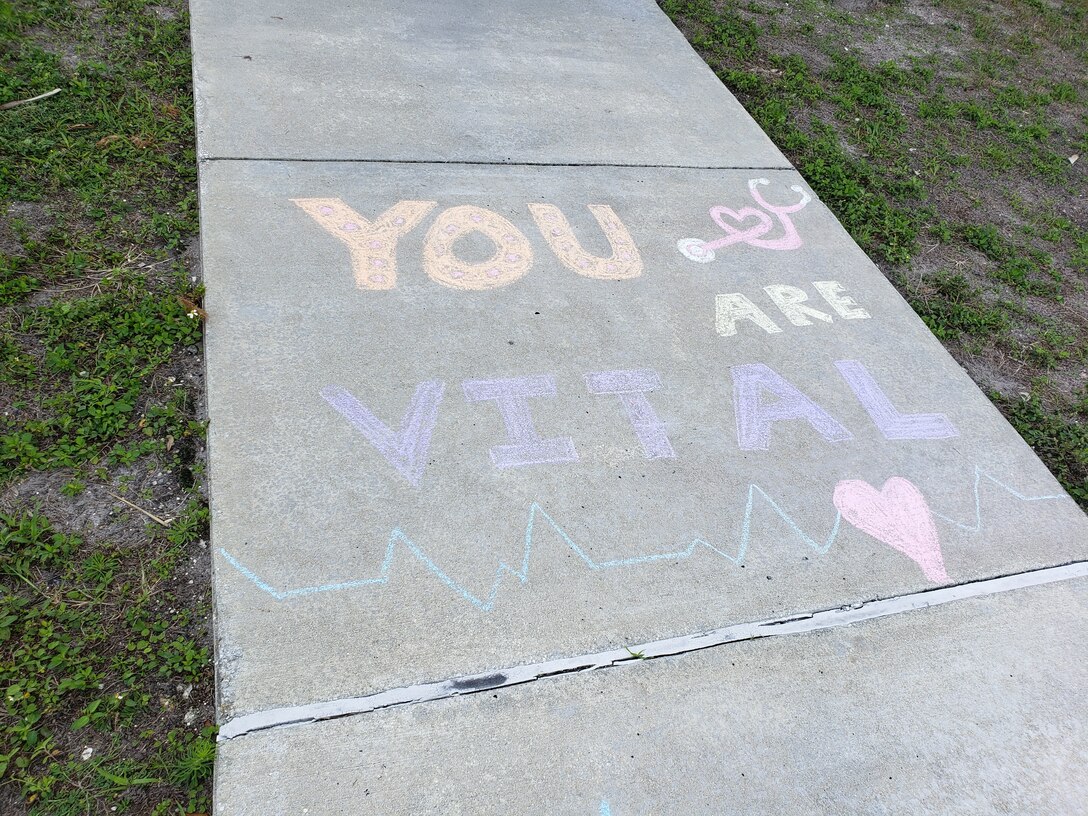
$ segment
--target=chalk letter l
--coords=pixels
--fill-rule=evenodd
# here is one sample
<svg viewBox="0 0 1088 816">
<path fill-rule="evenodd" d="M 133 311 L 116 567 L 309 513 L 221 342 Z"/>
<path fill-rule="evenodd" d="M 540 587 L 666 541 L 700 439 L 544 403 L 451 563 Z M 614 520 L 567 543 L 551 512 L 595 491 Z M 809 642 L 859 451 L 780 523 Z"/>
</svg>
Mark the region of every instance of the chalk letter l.
<svg viewBox="0 0 1088 816">
<path fill-rule="evenodd" d="M 957 430 L 944 414 L 934 413 L 902 414 L 891 402 L 863 364 L 854 360 L 839 360 L 835 365 L 884 437 L 889 440 L 918 439 L 941 439 L 959 436 Z"/>
</svg>

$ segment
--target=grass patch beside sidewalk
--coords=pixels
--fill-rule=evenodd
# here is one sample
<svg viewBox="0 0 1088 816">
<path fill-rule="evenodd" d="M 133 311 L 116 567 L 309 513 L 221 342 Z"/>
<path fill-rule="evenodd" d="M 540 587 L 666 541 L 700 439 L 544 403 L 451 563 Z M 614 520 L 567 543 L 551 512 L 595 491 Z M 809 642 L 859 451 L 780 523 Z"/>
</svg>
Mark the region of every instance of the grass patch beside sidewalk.
<svg viewBox="0 0 1088 816">
<path fill-rule="evenodd" d="M 913 307 L 1083 507 L 1088 508 L 1088 139 L 1088 5 L 1073 0 L 660 0 L 661 6 Z"/>
<path fill-rule="evenodd" d="M 0 105 L 60 88 L 59 94 L 0 112 L 0 594 L 0 813 L 58 816 L 93 814 L 190 814 L 210 812 L 210 781 L 215 749 L 206 504 L 203 494 L 202 352 L 196 253 L 196 177 L 187 12 L 180 0 L 0 0 Z"/>
</svg>

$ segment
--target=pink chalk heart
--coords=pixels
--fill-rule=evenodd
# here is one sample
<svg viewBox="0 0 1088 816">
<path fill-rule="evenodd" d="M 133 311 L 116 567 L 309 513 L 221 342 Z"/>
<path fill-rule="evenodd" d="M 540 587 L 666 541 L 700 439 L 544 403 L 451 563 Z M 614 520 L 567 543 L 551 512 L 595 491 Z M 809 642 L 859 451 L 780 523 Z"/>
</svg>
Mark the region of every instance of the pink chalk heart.
<svg viewBox="0 0 1088 816">
<path fill-rule="evenodd" d="M 880 490 L 861 480 L 844 480 L 837 484 L 834 493 L 834 504 L 844 519 L 860 530 L 909 557 L 920 566 L 927 578 L 934 583 L 946 583 L 950 580 L 945 569 L 937 532 L 932 516 L 924 497 L 915 485 L 900 476 L 888 479 Z"/>
<path fill-rule="evenodd" d="M 715 249 L 737 243 L 751 241 L 769 232 L 773 227 L 773 222 L 768 214 L 760 210 L 750 207 L 744 207 L 738 210 L 734 210 L 723 206 L 715 206 L 710 211 L 711 217 L 717 225 L 727 233 L 727 237 L 708 243 L 708 248 Z M 724 219 L 724 215 L 739 226 L 754 219 L 759 222 L 741 231 Z"/>
</svg>

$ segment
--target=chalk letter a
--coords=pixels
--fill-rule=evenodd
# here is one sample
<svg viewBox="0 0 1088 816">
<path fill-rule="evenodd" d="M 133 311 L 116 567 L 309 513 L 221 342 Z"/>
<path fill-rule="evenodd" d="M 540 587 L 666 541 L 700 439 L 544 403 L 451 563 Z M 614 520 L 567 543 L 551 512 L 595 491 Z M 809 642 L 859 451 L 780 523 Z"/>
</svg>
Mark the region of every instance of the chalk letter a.
<svg viewBox="0 0 1088 816">
<path fill-rule="evenodd" d="M 828 442 L 837 442 L 851 439 L 853 435 L 827 412 L 771 368 L 763 364 L 747 364 L 732 367 L 738 446 L 744 450 L 769 450 L 771 429 L 775 423 L 787 420 L 805 420 Z M 762 399 L 764 390 L 779 398 L 768 405 Z"/>
<path fill-rule="evenodd" d="M 761 310 L 751 300 L 741 293 L 718 294 L 715 301 L 716 307 L 716 316 L 715 320 L 717 333 L 724 337 L 729 337 L 737 334 L 737 321 L 741 319 L 750 320 L 768 333 L 779 333 L 783 331 Z"/>
</svg>

